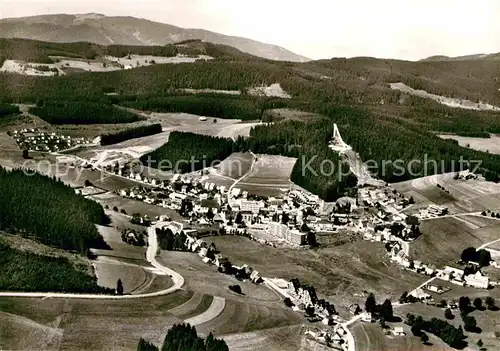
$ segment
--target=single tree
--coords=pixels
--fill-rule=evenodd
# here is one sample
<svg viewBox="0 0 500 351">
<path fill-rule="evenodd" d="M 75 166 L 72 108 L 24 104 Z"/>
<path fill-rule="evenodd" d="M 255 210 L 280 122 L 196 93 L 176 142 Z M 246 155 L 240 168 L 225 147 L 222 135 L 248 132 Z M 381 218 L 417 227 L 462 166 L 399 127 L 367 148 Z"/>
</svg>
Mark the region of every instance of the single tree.
<svg viewBox="0 0 500 351">
<path fill-rule="evenodd" d="M 118 279 L 117 284 L 116 293 L 119 295 L 123 295 L 124 291 L 123 284 L 121 280 L 122 279 Z"/>
<path fill-rule="evenodd" d="M 474 299 L 473 303 L 474 307 L 478 310 L 481 310 L 483 308 L 482 303 L 482 299 L 478 297 L 479 298 Z"/>
<path fill-rule="evenodd" d="M 387 321 L 391 321 L 393 318 L 393 309 L 391 301 L 388 299 L 386 299 L 382 305 L 380 307 L 379 311 L 381 316 Z"/>
<path fill-rule="evenodd" d="M 306 314 L 312 317 L 313 317 L 315 313 L 315 309 L 314 306 L 310 305 L 308 305 L 305 310 Z"/>
<path fill-rule="evenodd" d="M 461 312 L 467 311 L 470 306 L 470 298 L 466 296 L 461 296 L 459 299 L 459 308 Z"/>
<path fill-rule="evenodd" d="M 380 327 L 383 329 L 387 328 L 387 326 L 385 318 L 382 316 L 381 318 L 380 316 L 379 323 Z"/>
<path fill-rule="evenodd" d="M 235 219 L 235 223 L 237 224 L 241 224 L 243 222 L 243 218 L 241 213 L 239 212 L 238 212 Z"/>
<path fill-rule="evenodd" d="M 488 250 L 482 249 L 477 252 L 478 259 L 477 261 L 481 267 L 484 267 L 489 266 L 489 265 L 491 261 L 491 254 Z"/>
<path fill-rule="evenodd" d="M 423 331 L 420 337 L 421 340 L 424 345 L 428 345 L 427 344 L 429 340 L 429 339 L 428 335 L 424 332 Z"/>
<path fill-rule="evenodd" d="M 474 261 L 476 260 L 477 254 L 476 249 L 473 247 L 469 247 L 465 249 L 464 249 L 461 254 L 461 260 L 465 262 Z"/>
<path fill-rule="evenodd" d="M 150 342 L 148 342 L 142 338 L 140 338 L 137 348 L 137 351 L 157 351 L 158 349 L 155 345 Z"/>
<path fill-rule="evenodd" d="M 376 302 L 375 297 L 373 293 L 370 293 L 365 303 L 365 308 L 366 312 L 372 313 L 376 312 Z"/>
<path fill-rule="evenodd" d="M 213 214 L 212 208 L 209 208 L 209 209 L 206 216 L 208 220 L 212 221 L 214 217 L 214 212 Z"/>
<path fill-rule="evenodd" d="M 464 329 L 467 331 L 474 331 L 477 327 L 477 323 L 476 319 L 472 316 L 468 315 L 464 315 L 462 319 L 464 323 Z"/>
<path fill-rule="evenodd" d="M 450 308 L 447 308 L 444 313 L 446 319 L 450 319 L 448 320 L 454 319 L 454 316 Z"/>
<path fill-rule="evenodd" d="M 23 159 L 28 159 L 30 158 L 29 153 L 30 152 L 26 149 L 25 148 L 22 152 L 22 155 Z"/>
<path fill-rule="evenodd" d="M 483 339 L 479 339 L 478 343 L 477 341 L 477 346 L 480 348 L 482 348 L 484 344 L 482 340 Z"/>
<path fill-rule="evenodd" d="M 495 309 L 496 305 L 494 298 L 490 296 L 489 296 L 485 298 L 485 303 L 488 309 L 493 310 Z"/>
</svg>

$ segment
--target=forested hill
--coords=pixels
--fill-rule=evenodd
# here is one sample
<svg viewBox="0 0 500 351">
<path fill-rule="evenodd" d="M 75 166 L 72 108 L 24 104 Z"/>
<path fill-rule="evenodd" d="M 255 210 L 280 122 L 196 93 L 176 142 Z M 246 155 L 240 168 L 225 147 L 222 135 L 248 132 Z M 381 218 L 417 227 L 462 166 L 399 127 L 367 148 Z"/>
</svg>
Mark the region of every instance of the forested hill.
<svg viewBox="0 0 500 351">
<path fill-rule="evenodd" d="M 225 35 L 201 29 L 184 28 L 139 18 L 119 16 L 107 16 L 95 14 L 64 14 L 42 15 L 30 17 L 0 19 L 0 37 L 33 39 L 54 42 L 80 42 L 84 41 L 104 45 L 114 44 L 127 45 L 165 45 L 188 40 L 199 39 L 217 44 L 230 45 L 244 52 L 275 60 L 297 61 L 301 62 L 308 59 L 275 45 L 268 44 L 245 38 Z"/>
<path fill-rule="evenodd" d="M 55 77 L 35 77 L 0 74 L 0 96 L 11 97 L 18 99 L 40 95 L 79 95 L 87 97 L 91 94 L 102 94 L 102 86 L 112 86 L 115 92 L 126 94 L 162 94 L 172 88 L 213 89 L 245 89 L 254 86 L 279 82 L 285 90 L 297 99 L 354 105 L 377 104 L 412 104 L 412 99 L 405 94 L 391 89 L 388 83 L 401 82 L 414 89 L 421 89 L 431 93 L 448 97 L 466 99 L 476 103 L 480 101 L 500 106 L 500 65 L 498 60 L 483 60 L 440 62 L 414 62 L 394 60 L 383 60 L 363 57 L 348 59 L 340 58 L 302 63 L 281 62 L 261 59 L 241 52 L 231 47 L 197 42 L 159 47 L 105 46 L 86 43 L 57 44 L 14 39 L 0 39 L 0 57 L 13 58 L 35 62 L 49 62 L 53 56 L 64 55 L 88 59 L 103 55 L 123 56 L 132 53 L 170 56 L 179 53 L 205 54 L 217 58 L 211 62 L 202 62 L 171 65 L 156 65 L 128 70 L 103 73 L 84 73 L 75 76 Z"/>
<path fill-rule="evenodd" d="M 54 63 L 58 56 L 80 59 L 95 59 L 105 56 L 124 57 L 130 54 L 159 56 L 162 57 L 172 57 L 178 55 L 206 55 L 218 59 L 235 60 L 261 60 L 261 58 L 241 51 L 233 47 L 225 45 L 217 44 L 195 40 L 158 46 L 113 45 L 100 45 L 87 42 L 59 43 L 55 43 L 24 39 L 12 39 L 0 38 L 0 67 L 5 59 L 19 60 L 36 63 Z"/>
<path fill-rule="evenodd" d="M 0 202 L 0 230 L 6 231 L 34 238 L 47 245 L 69 250 L 73 250 L 86 254 L 89 248 L 105 248 L 106 244 L 94 224 L 106 224 L 108 220 L 101 205 L 80 195 L 75 194 L 74 190 L 59 181 L 39 174 L 27 175 L 21 170 L 8 171 L 0 167 L 0 191 L 2 198 Z"/>
<path fill-rule="evenodd" d="M 439 139 L 434 132 L 450 132 L 471 135 L 483 135 L 500 132 L 500 112 L 478 111 L 447 107 L 433 100 L 417 97 L 391 88 L 390 83 L 401 82 L 415 89 L 422 89 L 430 93 L 452 98 L 458 98 L 500 106 L 500 65 L 495 60 L 439 62 L 414 62 L 368 58 L 345 59 L 341 58 L 303 63 L 282 62 L 234 57 L 228 60 L 222 59 L 170 65 L 156 65 L 128 70 L 102 73 L 85 73 L 56 77 L 40 77 L 0 74 L 0 96 L 7 102 L 31 102 L 50 106 L 52 101 L 79 101 L 78 106 L 89 104 L 113 104 L 161 112 L 186 112 L 204 114 L 219 118 L 257 119 L 267 108 L 286 107 L 327 116 L 329 125 L 336 121 L 345 140 L 366 160 L 402 159 L 406 162 L 425 153 L 444 162 L 444 170 L 450 170 L 453 159 L 483 160 L 483 166 L 489 170 L 488 179 L 495 180 L 500 169 L 498 156 L 462 148 L 454 142 Z M 277 82 L 290 95 L 292 99 L 257 97 L 249 95 L 249 88 L 263 85 L 268 86 Z M 208 94 L 187 94 L 183 89 L 237 90 L 240 95 Z M 326 180 L 314 186 L 328 194 L 337 192 Z M 405 180 L 410 175 L 396 176 L 390 170 L 383 178 L 389 181 Z M 327 143 L 330 134 L 321 137 L 320 142 Z M 270 151 L 275 149 L 267 140 L 265 145 Z M 311 184 L 315 183 L 312 178 L 304 181 Z"/>
</svg>

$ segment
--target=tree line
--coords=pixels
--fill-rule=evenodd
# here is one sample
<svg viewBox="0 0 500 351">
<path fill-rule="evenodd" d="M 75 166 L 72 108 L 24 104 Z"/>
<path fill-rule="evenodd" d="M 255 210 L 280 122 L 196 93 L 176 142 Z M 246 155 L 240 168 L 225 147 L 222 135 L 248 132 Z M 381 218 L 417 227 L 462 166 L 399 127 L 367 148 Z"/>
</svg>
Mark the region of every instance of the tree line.
<svg viewBox="0 0 500 351">
<path fill-rule="evenodd" d="M 219 94 L 206 95 L 194 94 L 180 96 L 176 95 L 170 96 L 138 96 L 133 98 L 133 100 L 123 100 L 117 97 L 117 100 L 121 100 L 120 105 L 140 110 L 160 112 L 182 112 L 205 116 L 229 119 L 256 120 L 261 118 L 263 103 L 257 99 L 253 98 Z"/>
<path fill-rule="evenodd" d="M 100 124 L 129 123 L 136 122 L 142 120 L 143 118 L 135 114 L 113 106 L 104 104 L 85 101 L 45 101 L 39 100 L 36 107 L 31 107 L 29 110 L 30 113 L 36 115 L 51 124 Z"/>
<path fill-rule="evenodd" d="M 458 328 L 447 322 L 434 317 L 430 320 L 425 320 L 420 316 L 416 316 L 412 314 L 408 314 L 405 321 L 411 328 L 413 335 L 420 337 L 424 330 L 433 334 L 442 339 L 445 343 L 454 348 L 463 348 L 467 345 L 466 338 L 460 325 Z"/>
<path fill-rule="evenodd" d="M 68 250 L 73 250 L 86 254 L 91 247 L 100 248 L 105 248 L 106 244 L 94 224 L 105 224 L 109 221 L 101 205 L 80 195 L 75 194 L 74 190 L 55 178 L 51 178 L 39 174 L 27 175 L 21 170 L 14 170 L 10 171 L 0 168 L 0 190 L 2 197 L 0 204 L 0 230 L 35 238 L 44 244 Z"/>
<path fill-rule="evenodd" d="M 118 143 L 127 140 L 157 134 L 162 132 L 162 125 L 158 123 L 154 124 L 129 128 L 115 133 L 107 133 L 101 135 L 101 146 L 109 145 Z"/>
<path fill-rule="evenodd" d="M 195 327 L 188 324 L 175 324 L 168 330 L 161 348 L 162 351 L 176 351 L 180 350 L 193 351 L 228 351 L 229 349 L 224 340 L 215 338 L 211 332 L 206 339 L 199 337 Z M 138 344 L 137 351 L 156 351 L 160 349 L 157 346 L 150 342 L 148 342 L 141 338 Z"/>
</svg>

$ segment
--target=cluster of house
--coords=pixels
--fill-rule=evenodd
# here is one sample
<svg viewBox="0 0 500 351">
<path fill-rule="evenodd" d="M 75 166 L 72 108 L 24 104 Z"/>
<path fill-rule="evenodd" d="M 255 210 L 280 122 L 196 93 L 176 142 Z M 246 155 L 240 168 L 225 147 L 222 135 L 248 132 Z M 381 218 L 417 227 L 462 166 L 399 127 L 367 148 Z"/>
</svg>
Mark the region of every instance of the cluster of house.
<svg viewBox="0 0 500 351">
<path fill-rule="evenodd" d="M 90 144 L 90 140 L 83 138 L 73 138 L 70 136 L 58 135 L 53 132 L 46 132 L 39 129 L 32 128 L 30 129 L 15 130 L 8 133 L 16 142 L 20 149 L 25 150 L 34 151 L 55 152 L 70 148 L 71 147 L 83 144 Z"/>
<path fill-rule="evenodd" d="M 179 211 L 183 203 L 187 201 L 192 204 L 186 214 L 190 223 L 195 222 L 200 225 L 217 225 L 228 234 L 241 234 L 248 232 L 258 241 L 271 242 L 260 237 L 262 231 L 276 239 L 292 245 L 306 245 L 315 229 L 332 229 L 331 223 L 322 223 L 315 214 L 315 209 L 319 208 L 319 198 L 294 190 L 282 198 L 268 197 L 253 197 L 246 191 L 236 188 L 231 189 L 231 194 L 227 187 L 209 182 L 204 182 L 199 179 L 175 174 L 171 180 L 159 180 L 131 172 L 126 176 L 144 184 L 146 186 L 137 186 L 130 189 L 123 189 L 118 192 L 120 196 L 134 199 L 173 210 Z M 310 224 L 307 231 L 302 230 L 304 222 Z M 121 167 L 110 168 L 120 175 Z"/>
<path fill-rule="evenodd" d="M 305 332 L 318 341 L 328 344 L 335 344 L 346 350 L 352 349 L 353 345 L 349 345 L 354 342 L 349 336 L 349 332 L 346 327 L 339 323 L 339 318 L 334 305 L 328 301 L 318 298 L 314 286 L 300 283 L 299 279 L 293 278 L 288 282 L 286 292 L 287 294 L 296 305 L 292 308 L 297 311 L 303 311 L 311 307 L 314 309 L 314 314 L 322 319 L 322 323 L 326 325 L 334 325 L 326 330 L 317 329 L 315 331 L 309 330 Z"/>
<path fill-rule="evenodd" d="M 422 274 L 430 276 L 434 275 L 436 272 L 436 266 L 431 264 L 426 264 L 420 261 L 416 260 L 412 260 L 405 252 L 400 242 L 391 242 L 392 248 L 390 252 L 389 251 L 390 259 L 393 261 L 407 269 Z"/>
<path fill-rule="evenodd" d="M 184 229 L 183 223 L 175 222 L 168 222 L 162 229 L 170 229 L 174 234 L 174 236 L 183 234 L 186 236 L 185 245 L 189 252 L 197 253 L 204 263 L 216 265 L 221 273 L 233 274 L 238 278 L 243 279 L 247 279 L 256 284 L 260 284 L 262 281 L 262 277 L 259 272 L 246 264 L 239 266 L 231 264 L 228 258 L 217 252 L 214 243 L 209 244 L 201 238 L 198 238 L 197 231 L 192 229 Z"/>
<path fill-rule="evenodd" d="M 288 295 L 295 301 L 297 309 L 303 310 L 309 307 L 313 307 L 315 314 L 323 319 L 323 323 L 328 325 L 332 323 L 334 318 L 337 314 L 335 307 L 332 303 L 323 299 L 318 299 L 314 286 L 300 283 L 299 279 L 293 278 L 288 282 L 287 291 Z"/>
<path fill-rule="evenodd" d="M 348 331 L 347 328 L 340 324 L 337 324 L 331 329 L 326 330 L 317 328 L 313 330 L 309 329 L 305 331 L 305 335 L 309 335 L 314 339 L 319 342 L 328 345 L 335 345 L 339 346 L 346 351 L 352 349 L 349 345 Z"/>
<path fill-rule="evenodd" d="M 460 286 L 468 286 L 481 289 L 487 289 L 490 285 L 490 279 L 482 274 L 478 269 L 477 273 L 465 275 L 464 269 L 463 270 L 448 266 L 445 266 L 445 268 L 437 273 L 436 277 L 442 280 L 447 281 Z"/>
</svg>

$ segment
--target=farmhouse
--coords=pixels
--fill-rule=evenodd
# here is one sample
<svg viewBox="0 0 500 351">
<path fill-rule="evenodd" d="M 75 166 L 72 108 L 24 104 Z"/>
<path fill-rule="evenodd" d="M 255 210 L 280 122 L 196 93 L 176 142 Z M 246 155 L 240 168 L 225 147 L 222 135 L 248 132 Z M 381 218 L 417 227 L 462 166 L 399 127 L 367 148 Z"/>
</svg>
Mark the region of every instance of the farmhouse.
<svg viewBox="0 0 500 351">
<path fill-rule="evenodd" d="M 467 285 L 477 288 L 483 289 L 487 289 L 489 285 L 489 278 L 485 276 L 482 275 L 480 271 L 479 271 L 474 274 L 472 274 L 465 276 L 465 281 Z"/>
<path fill-rule="evenodd" d="M 394 327 L 393 331 L 394 335 L 399 336 L 403 336 L 407 334 L 404 332 L 404 328 L 402 327 Z"/>
<path fill-rule="evenodd" d="M 446 281 L 450 281 L 454 283 L 459 283 L 463 281 L 464 272 L 463 270 L 447 266 L 445 266 L 445 267 L 442 271 L 438 272 L 437 276 L 438 278 Z"/>
</svg>

